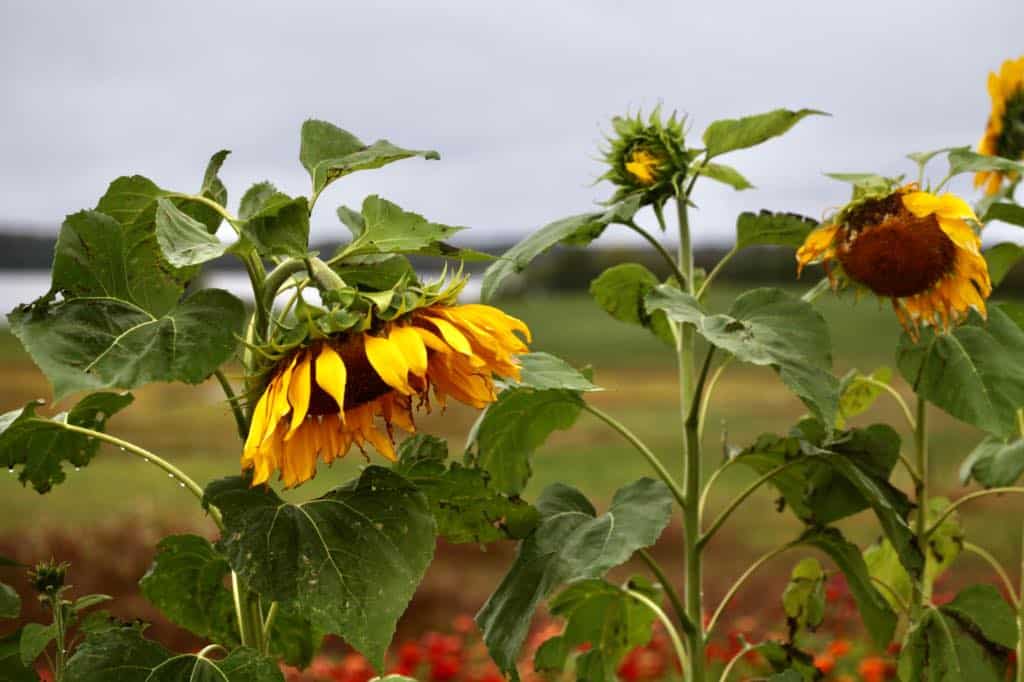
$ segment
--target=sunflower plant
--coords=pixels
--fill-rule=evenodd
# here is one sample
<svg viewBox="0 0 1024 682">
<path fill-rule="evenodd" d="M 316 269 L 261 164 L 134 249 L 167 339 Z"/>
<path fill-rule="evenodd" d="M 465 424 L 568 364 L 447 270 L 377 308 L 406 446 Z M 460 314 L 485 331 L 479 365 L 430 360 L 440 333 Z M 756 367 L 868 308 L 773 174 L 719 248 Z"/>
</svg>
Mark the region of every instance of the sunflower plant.
<svg viewBox="0 0 1024 682">
<path fill-rule="evenodd" d="M 582 493 L 559 483 L 543 491 L 537 504 L 542 520 L 521 544 L 515 563 L 477 618 L 498 667 L 513 677 L 530 617 L 543 599 L 565 622 L 563 634 L 545 642 L 533 658 L 535 671 L 611 681 L 625 652 L 648 641 L 654 620 L 668 629 L 685 680 L 711 680 L 704 649 L 752 574 L 794 550 L 815 550 L 843 573 L 871 641 L 881 650 L 902 642 L 899 671 L 901 680 L 1003 680 L 1021 652 L 1022 593 L 990 552 L 967 541 L 957 510 L 983 495 L 1024 492 L 1015 482 L 1024 471 L 1024 310 L 1012 303 L 991 304 L 989 298 L 1024 252 L 1012 241 L 982 251 L 981 230 L 994 219 L 1024 227 L 1024 213 L 1012 196 L 1024 164 L 994 152 L 1018 154 L 1017 148 L 956 147 L 908 156 L 918 167 L 915 181 L 869 173 L 831 173 L 851 189 L 848 202 L 819 221 L 787 212 L 743 213 L 737 217 L 734 247 L 706 274 L 693 265 L 691 211 L 699 179 L 721 182 L 741 191 L 753 186 L 738 169 L 721 163 L 718 157 L 774 139 L 817 110 L 782 110 L 709 124 L 697 145 L 689 146 L 679 118 L 654 114 L 614 120 L 605 158 L 615 189 L 606 209 L 555 220 L 515 246 L 489 267 L 482 284 L 485 301 L 495 296 L 503 282 L 553 245 L 585 246 L 613 225 L 638 234 L 659 253 L 670 276 L 664 281 L 638 262 L 612 266 L 591 283 L 594 301 L 615 318 L 646 330 L 676 348 L 681 439 L 677 452 L 654 452 L 640 436 L 578 394 L 511 386 L 481 416 L 470 450 L 486 460 L 512 448 L 488 436 L 488 426 L 508 408 L 532 419 L 533 433 L 514 442 L 520 449 L 536 448 L 539 437 L 569 426 L 585 411 L 625 438 L 650 465 L 654 476 L 620 488 L 606 513 L 598 514 Z M 707 410 L 720 376 L 737 362 L 769 366 L 807 410 L 804 418 L 783 433 L 768 433 L 716 461 L 702 454 Z M 779 492 L 779 505 L 804 523 L 804 530 L 742 569 L 721 602 L 707 604 L 703 593 L 704 552 L 733 513 L 765 485 Z M 899 391 L 888 368 L 834 375 L 829 328 L 813 303 L 830 290 L 839 295 L 872 295 L 893 305 L 893 322 L 904 329 L 894 360 L 906 385 Z M 789 635 L 780 641 L 745 642 L 715 678 L 726 682 L 744 659 L 756 653 L 773 668 L 775 681 L 819 680 L 824 674 L 797 636 L 821 623 L 827 569 L 815 557 L 798 561 L 782 598 Z M 762 287 L 739 295 L 727 310 L 709 310 L 707 294 L 734 255 L 755 244 L 793 249 L 795 274 L 821 264 L 823 277 L 803 293 Z M 931 494 L 927 416 L 936 407 L 988 435 L 964 463 L 962 475 L 987 487 L 951 501 Z M 933 602 L 932 586 L 963 552 L 973 552 L 991 564 L 1004 592 L 989 585 L 968 586 L 943 606 Z M 677 512 L 683 520 L 685 581 L 680 590 L 646 551 Z M 989 131 L 1017 130 L 1016 91 L 1004 84 L 1020 70 L 1015 64 L 1005 68 Z M 863 549 L 845 537 L 836 522 L 868 510 L 878 522 L 882 540 Z M 895 399 L 906 417 L 906 438 L 890 424 L 851 425 L 881 397 Z M 713 515 L 716 481 L 729 468 L 747 468 L 756 478 Z M 989 191 L 975 206 L 945 189 L 952 177 L 974 173 Z M 618 585 L 603 576 L 637 553 L 650 573 Z M 935 183 L 928 182 L 927 164 L 944 155 L 949 171 Z M 904 469 L 912 489 L 901 490 L 896 469 Z M 641 225 L 642 209 L 650 207 L 655 226 Z M 675 222 L 675 248 L 664 236 Z M 676 221 L 665 219 L 668 205 L 674 205 Z M 913 409 L 903 395 L 909 390 L 917 400 Z M 523 476 L 505 482 L 522 488 Z"/>
<path fill-rule="evenodd" d="M 368 144 L 330 123 L 310 119 L 302 127 L 299 157 L 312 182 L 308 196 L 290 196 L 264 181 L 246 190 L 233 213 L 219 172 L 229 152 L 214 154 L 197 191 L 171 191 L 138 174 L 115 179 L 95 207 L 67 216 L 56 243 L 50 291 L 9 314 L 11 329 L 52 384 L 55 402 L 75 396 L 68 410 L 54 414 L 37 401 L 0 416 L 0 462 L 39 494 L 66 482 L 66 467 L 84 468 L 106 444 L 158 466 L 205 510 L 220 536 L 214 543 L 199 535 L 173 535 L 160 540 L 153 566 L 140 582 L 141 593 L 172 621 L 211 642 L 198 653 L 173 653 L 147 638 L 141 626 L 92 614 L 73 650 L 64 633 L 78 607 L 53 595 L 55 622 L 49 626 L 30 624 L 4 640 L 0 666 L 26 679 L 36 657 L 48 656 L 56 680 L 282 680 L 279 664 L 306 666 L 327 634 L 340 636 L 382 670 L 385 649 L 432 557 L 436 540 L 484 543 L 525 537 L 541 519 L 538 509 L 497 483 L 489 467 L 449 461 L 446 441 L 418 431 L 416 417 L 454 401 L 484 409 L 509 385 L 576 392 L 593 388 L 586 377 L 551 355 L 529 352 L 530 331 L 524 323 L 489 305 L 458 302 L 467 280 L 459 263 L 490 256 L 447 243 L 462 228 L 435 223 L 373 194 L 357 209 L 341 206 L 336 214 L 350 238 L 329 258 L 309 249 L 310 215 L 330 185 L 350 174 L 410 158 L 438 159 L 437 152 L 405 149 L 383 140 Z M 238 427 L 240 461 L 234 474 L 202 485 L 169 460 L 111 433 L 107 423 L 134 400 L 130 391 L 153 382 L 201 383 L 217 381 Z M 359 477 L 314 499 L 287 503 L 274 489 L 299 487 L 336 458 L 366 458 Z M 203 287 L 203 267 L 223 255 L 241 261 L 251 281 L 251 306 L 224 290 Z M 431 282 L 414 272 L 407 255 L 437 256 L 441 275 Z M 20 608 L 5 584 L 2 617 L 16 617 Z M 225 223 L 231 239 L 221 240 L 216 233 Z M 56 639 L 57 655 L 46 653 Z"/>
</svg>

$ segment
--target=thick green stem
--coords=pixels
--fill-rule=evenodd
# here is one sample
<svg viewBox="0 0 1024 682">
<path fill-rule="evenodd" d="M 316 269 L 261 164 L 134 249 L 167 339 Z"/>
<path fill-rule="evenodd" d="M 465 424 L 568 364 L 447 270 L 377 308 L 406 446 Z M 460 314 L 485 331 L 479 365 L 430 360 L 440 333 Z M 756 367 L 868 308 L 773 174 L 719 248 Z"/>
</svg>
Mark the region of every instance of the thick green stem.
<svg viewBox="0 0 1024 682">
<path fill-rule="evenodd" d="M 269 653 L 269 647 L 271 639 L 271 632 L 279 610 L 279 605 L 276 601 L 271 603 L 265 620 L 262 627 L 263 635 L 263 644 L 264 648 L 263 653 L 265 654 Z"/>
<path fill-rule="evenodd" d="M 627 427 L 610 415 L 588 403 L 584 403 L 583 408 L 590 413 L 605 423 L 622 436 L 641 453 L 662 480 L 668 487 L 681 507 L 686 507 L 686 499 L 679 485 L 673 478 L 659 458 Z"/>
<path fill-rule="evenodd" d="M 237 397 L 228 379 L 222 370 L 218 369 L 214 374 L 220 384 L 230 406 L 235 419 L 237 431 L 242 441 L 246 440 L 248 432 L 248 424 Z"/>
<path fill-rule="evenodd" d="M 306 261 L 301 258 L 292 258 L 285 261 L 272 270 L 261 282 L 258 290 L 254 288 L 254 292 L 261 300 L 264 308 L 269 311 L 273 309 L 273 304 L 278 292 L 291 276 L 306 269 Z"/>
<path fill-rule="evenodd" d="M 917 508 L 915 531 L 918 546 L 924 555 L 925 565 L 920 574 L 913 577 L 913 591 L 911 609 L 911 623 L 916 624 L 931 601 L 931 587 L 927 580 L 928 546 L 928 515 L 929 479 L 927 421 L 927 401 L 918 395 L 917 412 L 915 423 L 915 440 L 916 470 L 919 475 L 915 485 Z"/>
<path fill-rule="evenodd" d="M 1020 581 L 1017 593 L 1018 597 L 1016 606 L 1017 610 L 1018 640 L 1016 651 L 1016 682 L 1024 682 L 1024 528 L 1022 528 L 1022 541 L 1020 553 Z M 1024 423 L 1022 423 L 1022 432 L 1024 432 Z"/>
<path fill-rule="evenodd" d="M 684 632 L 689 635 L 694 628 L 693 624 L 689 622 L 686 612 L 678 593 L 656 560 L 650 554 L 646 549 L 642 549 L 637 553 L 647 565 L 662 587 L 665 591 Z"/>
<path fill-rule="evenodd" d="M 663 259 L 668 266 L 680 287 L 686 287 L 686 277 L 679 268 L 677 264 L 670 254 L 661 243 L 648 232 L 632 221 L 622 223 L 629 227 L 645 239 L 656 251 Z"/>
<path fill-rule="evenodd" d="M 63 613 L 64 607 L 60 595 L 55 592 L 50 594 L 50 603 L 54 616 L 54 623 L 56 631 L 55 640 L 56 651 L 54 667 L 54 678 L 55 682 L 63 682 L 65 674 L 67 655 L 66 629 L 68 624 L 64 622 Z"/>
</svg>

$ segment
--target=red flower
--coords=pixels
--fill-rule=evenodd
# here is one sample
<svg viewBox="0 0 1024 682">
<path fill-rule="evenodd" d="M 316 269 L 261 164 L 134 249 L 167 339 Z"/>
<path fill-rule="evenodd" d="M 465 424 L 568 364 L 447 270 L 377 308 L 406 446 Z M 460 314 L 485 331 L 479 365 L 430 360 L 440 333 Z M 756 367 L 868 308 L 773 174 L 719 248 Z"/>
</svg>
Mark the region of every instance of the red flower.
<svg viewBox="0 0 1024 682">
<path fill-rule="evenodd" d="M 455 678 L 461 671 L 462 665 L 460 660 L 455 655 L 446 655 L 431 660 L 431 679 L 437 682 L 447 682 Z"/>
<path fill-rule="evenodd" d="M 840 658 L 848 654 L 852 647 L 848 639 L 838 638 L 829 644 L 826 650 L 827 654 L 835 658 Z"/>
<path fill-rule="evenodd" d="M 336 682 L 367 682 L 376 676 L 368 661 L 361 654 L 355 653 L 349 653 L 334 667 L 330 674 Z"/>
<path fill-rule="evenodd" d="M 858 666 L 858 673 L 865 682 L 884 682 L 888 679 L 891 668 L 889 663 L 877 656 L 864 658 Z"/>
<path fill-rule="evenodd" d="M 834 670 L 836 663 L 835 658 L 831 655 L 826 653 L 815 657 L 813 663 L 814 667 L 824 675 L 829 675 Z"/>
<path fill-rule="evenodd" d="M 474 632 L 476 628 L 476 624 L 472 616 L 465 614 L 461 614 L 456 616 L 452 623 L 452 629 L 456 632 L 463 635 L 467 635 Z"/>
</svg>

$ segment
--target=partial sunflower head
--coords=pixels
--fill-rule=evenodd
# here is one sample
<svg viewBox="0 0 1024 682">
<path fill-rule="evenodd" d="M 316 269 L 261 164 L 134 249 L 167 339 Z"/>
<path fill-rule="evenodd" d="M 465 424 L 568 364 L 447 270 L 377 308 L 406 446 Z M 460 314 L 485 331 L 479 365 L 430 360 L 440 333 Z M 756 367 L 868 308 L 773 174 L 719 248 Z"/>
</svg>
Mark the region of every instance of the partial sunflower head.
<svg viewBox="0 0 1024 682">
<path fill-rule="evenodd" d="M 990 72 L 988 80 L 988 88 L 992 106 L 985 132 L 978 146 L 978 150 L 981 154 L 998 156 L 1014 160 L 1024 160 L 1024 55 L 1016 60 L 1008 60 L 1003 63 L 998 73 Z M 977 173 L 975 177 L 975 187 L 983 186 L 986 194 L 991 195 L 998 192 L 1007 174 L 1000 171 L 987 171 Z M 1017 178 L 1010 177 L 1011 182 Z"/>
<path fill-rule="evenodd" d="M 615 117 L 612 122 L 614 135 L 608 139 L 609 146 L 604 153 L 604 159 L 610 168 L 600 179 L 608 180 L 618 187 L 609 203 L 618 202 L 626 197 L 639 193 L 644 194 L 645 203 L 653 203 L 669 195 L 685 175 L 689 160 L 689 155 L 686 149 L 682 118 L 678 120 L 674 113 L 666 120 L 662 120 L 660 109 L 656 109 L 645 119 L 640 113 L 635 117 Z"/>
<path fill-rule="evenodd" d="M 254 409 L 249 433 L 242 454 L 242 469 L 252 469 L 252 485 L 266 482 L 275 470 L 288 488 L 314 477 L 319 458 L 328 463 L 344 455 L 354 446 L 363 451 L 368 443 L 387 459 L 395 459 L 393 427 L 414 433 L 413 407 L 430 407 L 431 397 L 443 406 L 449 397 L 480 409 L 496 399 L 494 376 L 518 380 L 521 372 L 514 356 L 526 352 L 531 332 L 523 322 L 489 305 L 460 305 L 436 302 L 385 321 L 378 321 L 364 331 L 349 331 L 305 340 L 293 348 L 267 372 L 268 382 Z"/>
<path fill-rule="evenodd" d="M 890 300 L 901 323 L 915 339 L 924 324 L 944 331 L 965 319 L 972 309 L 986 316 L 985 301 L 992 291 L 986 262 L 980 251 L 980 239 L 970 223 L 978 220 L 965 200 L 949 193 L 940 196 L 919 190 L 915 184 L 889 191 L 862 194 L 808 236 L 796 255 L 799 271 L 808 264 L 822 262 L 835 288 L 850 281 Z"/>
</svg>

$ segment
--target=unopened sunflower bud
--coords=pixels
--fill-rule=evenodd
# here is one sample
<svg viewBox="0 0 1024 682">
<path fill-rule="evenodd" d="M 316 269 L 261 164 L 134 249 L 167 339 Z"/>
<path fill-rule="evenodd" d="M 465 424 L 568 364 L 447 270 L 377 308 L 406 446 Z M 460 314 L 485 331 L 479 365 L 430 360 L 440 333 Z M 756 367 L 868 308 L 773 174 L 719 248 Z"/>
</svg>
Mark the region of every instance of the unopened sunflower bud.
<svg viewBox="0 0 1024 682">
<path fill-rule="evenodd" d="M 50 596 L 56 594 L 64 587 L 66 575 L 69 564 L 65 562 L 58 563 L 53 560 L 42 562 L 28 571 L 28 577 L 33 588 L 42 596 Z"/>
<path fill-rule="evenodd" d="M 664 122 L 658 108 L 646 119 L 639 114 L 635 117 L 617 117 L 613 119 L 614 136 L 607 139 L 610 145 L 603 155 L 610 168 L 602 177 L 616 185 L 618 189 L 611 201 L 616 202 L 630 195 L 642 193 L 646 203 L 654 203 L 669 195 L 685 176 L 691 155 L 686 148 L 682 121 L 673 114 Z"/>
</svg>

